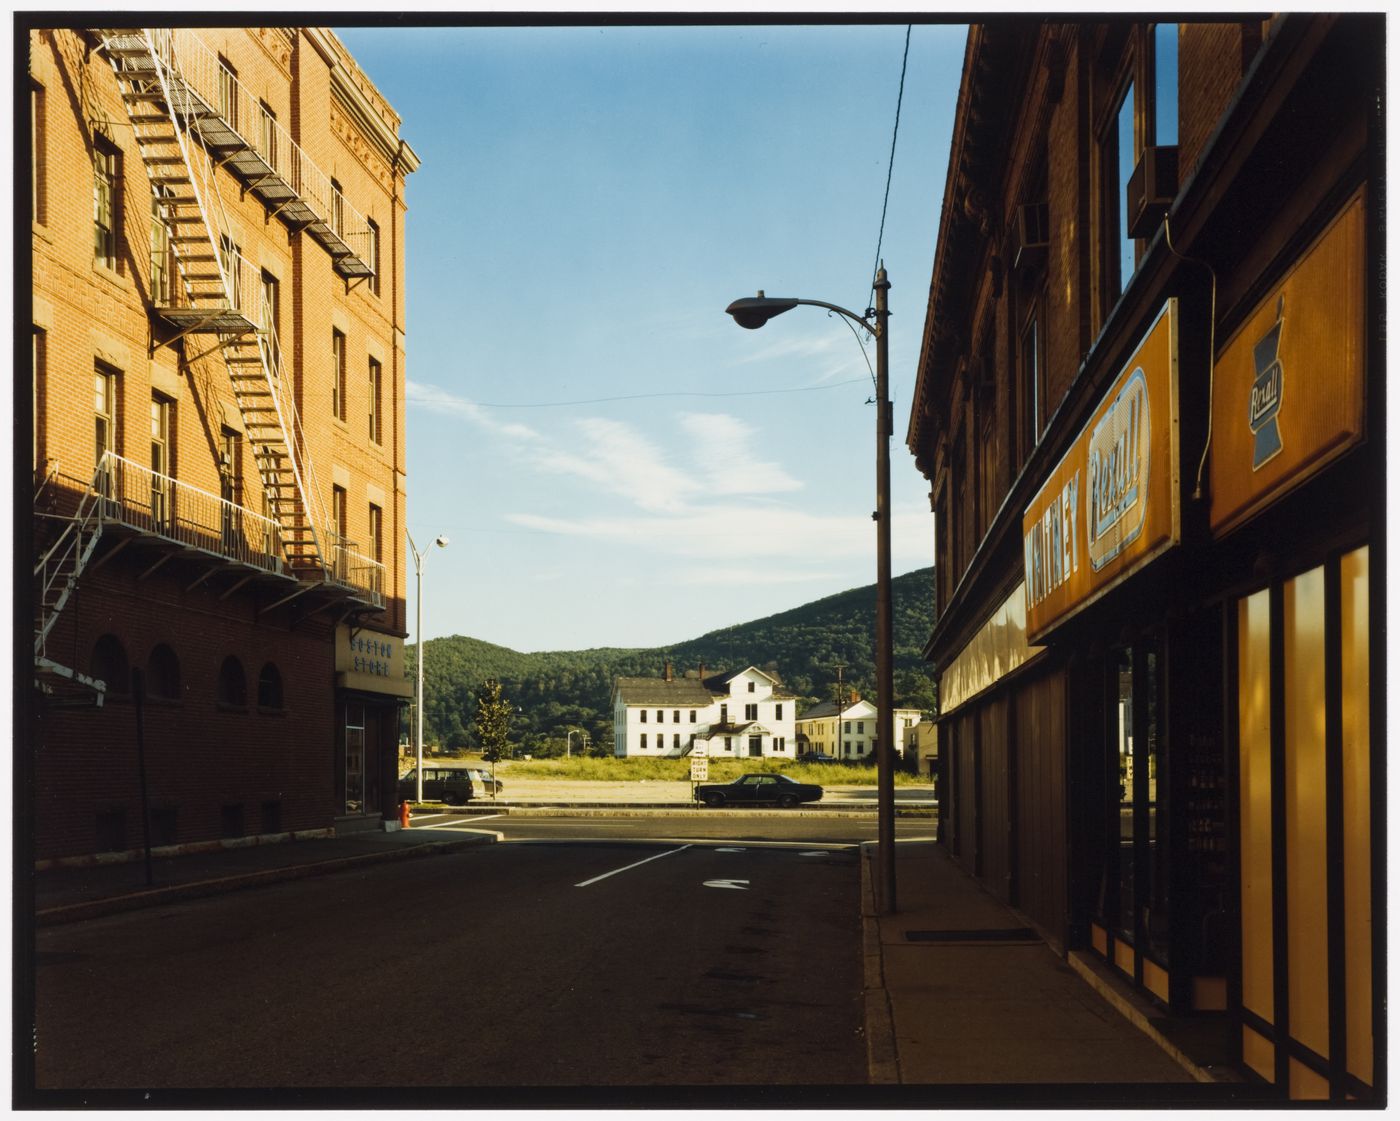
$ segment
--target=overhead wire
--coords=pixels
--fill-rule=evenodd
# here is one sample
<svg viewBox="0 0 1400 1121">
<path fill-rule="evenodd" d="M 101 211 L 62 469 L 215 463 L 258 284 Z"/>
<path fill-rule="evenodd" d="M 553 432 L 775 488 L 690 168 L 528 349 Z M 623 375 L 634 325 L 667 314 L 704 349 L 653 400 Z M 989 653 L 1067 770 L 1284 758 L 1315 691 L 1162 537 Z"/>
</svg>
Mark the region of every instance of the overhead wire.
<svg viewBox="0 0 1400 1121">
<path fill-rule="evenodd" d="M 906 35 L 891 146 L 891 152 L 887 172 L 887 177 L 874 265 L 872 269 L 872 277 L 871 294 L 875 291 L 874 287 L 880 264 L 880 259 L 892 174 L 900 118 L 912 24 L 906 27 Z"/>
</svg>

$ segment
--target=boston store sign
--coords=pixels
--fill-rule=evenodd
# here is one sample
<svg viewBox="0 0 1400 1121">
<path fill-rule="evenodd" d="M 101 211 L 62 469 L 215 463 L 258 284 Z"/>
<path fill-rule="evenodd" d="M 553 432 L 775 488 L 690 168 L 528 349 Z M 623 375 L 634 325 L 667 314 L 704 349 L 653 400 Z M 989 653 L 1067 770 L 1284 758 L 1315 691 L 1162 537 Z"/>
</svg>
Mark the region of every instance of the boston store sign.
<svg viewBox="0 0 1400 1121">
<path fill-rule="evenodd" d="M 1170 300 L 1163 308 L 1087 424 L 1025 511 L 1023 526 L 1027 636 L 1033 642 L 1180 540 L 1176 300 Z"/>
</svg>

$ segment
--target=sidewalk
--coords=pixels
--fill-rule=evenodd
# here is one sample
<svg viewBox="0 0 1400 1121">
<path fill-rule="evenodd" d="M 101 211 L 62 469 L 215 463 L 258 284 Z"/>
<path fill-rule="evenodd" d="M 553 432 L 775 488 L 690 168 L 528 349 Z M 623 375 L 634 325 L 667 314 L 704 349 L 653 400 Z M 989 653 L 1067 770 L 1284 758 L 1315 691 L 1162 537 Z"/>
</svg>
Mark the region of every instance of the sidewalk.
<svg viewBox="0 0 1400 1121">
<path fill-rule="evenodd" d="M 932 842 L 907 842 L 896 845 L 896 914 L 881 917 L 874 912 L 874 844 L 862 845 L 862 899 L 865 966 L 866 1033 L 872 1084 L 936 1087 L 933 1097 L 991 1104 L 1009 1099 L 1022 1103 L 1220 1104 L 1250 1100 L 1249 1089 L 1219 1061 L 1219 1051 L 1198 1040 L 1195 1057 L 1171 1042 L 1152 1020 L 1165 1018 L 1109 976 L 1080 961 L 1066 962 Z"/>
<path fill-rule="evenodd" d="M 443 853 L 495 842 L 497 835 L 484 825 L 480 831 L 418 829 L 370 830 L 334 837 L 260 844 L 151 859 L 152 885 L 146 885 L 144 861 L 57 868 L 33 874 L 36 923 L 41 926 L 96 917 L 100 915 L 349 869 L 357 865 Z"/>
</svg>

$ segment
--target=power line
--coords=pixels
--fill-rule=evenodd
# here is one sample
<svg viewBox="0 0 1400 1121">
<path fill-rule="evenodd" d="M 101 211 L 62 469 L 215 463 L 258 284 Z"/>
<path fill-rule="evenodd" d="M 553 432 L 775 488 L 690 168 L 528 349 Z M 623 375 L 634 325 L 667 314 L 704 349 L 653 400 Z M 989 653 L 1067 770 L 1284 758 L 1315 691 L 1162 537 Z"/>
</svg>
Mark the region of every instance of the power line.
<svg viewBox="0 0 1400 1121">
<path fill-rule="evenodd" d="M 871 292 L 874 293 L 874 281 L 880 265 L 880 251 L 882 247 L 884 229 L 901 110 L 909 45 L 913 25 L 907 25 L 906 36 L 898 95 L 885 193 L 874 265 L 872 269 L 872 283 Z"/>
<path fill-rule="evenodd" d="M 726 392 L 674 391 L 563 401 L 522 403 L 471 402 L 478 407 L 504 409 L 526 409 L 576 406 L 648 399 L 684 397 L 720 398 L 801 393 L 827 390 L 862 382 L 866 379 L 856 378 L 822 385 Z"/>
</svg>

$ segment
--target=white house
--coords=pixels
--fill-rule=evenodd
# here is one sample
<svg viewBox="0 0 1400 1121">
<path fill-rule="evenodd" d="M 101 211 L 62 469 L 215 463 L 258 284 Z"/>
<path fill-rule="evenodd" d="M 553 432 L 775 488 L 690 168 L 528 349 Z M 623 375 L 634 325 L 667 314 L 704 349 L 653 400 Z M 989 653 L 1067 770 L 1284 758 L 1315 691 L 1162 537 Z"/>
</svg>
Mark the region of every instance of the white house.
<svg viewBox="0 0 1400 1121">
<path fill-rule="evenodd" d="M 851 691 L 848 703 L 842 708 L 835 702 L 823 702 L 809 708 L 796 719 L 799 754 L 820 753 L 844 759 L 862 759 L 873 753 L 877 734 L 878 712 L 877 706 Z M 893 713 L 894 723 L 894 741 L 896 753 L 902 755 L 909 732 L 922 721 L 922 711 L 915 709 L 896 708 Z"/>
<path fill-rule="evenodd" d="M 717 757 L 764 757 L 794 759 L 796 752 L 796 697 L 783 689 L 778 679 L 751 666 L 739 671 L 703 677 L 703 673 L 675 678 L 669 662 L 662 678 L 618 677 L 613 688 L 615 755 L 619 757 L 681 757 L 697 751 Z"/>
</svg>

